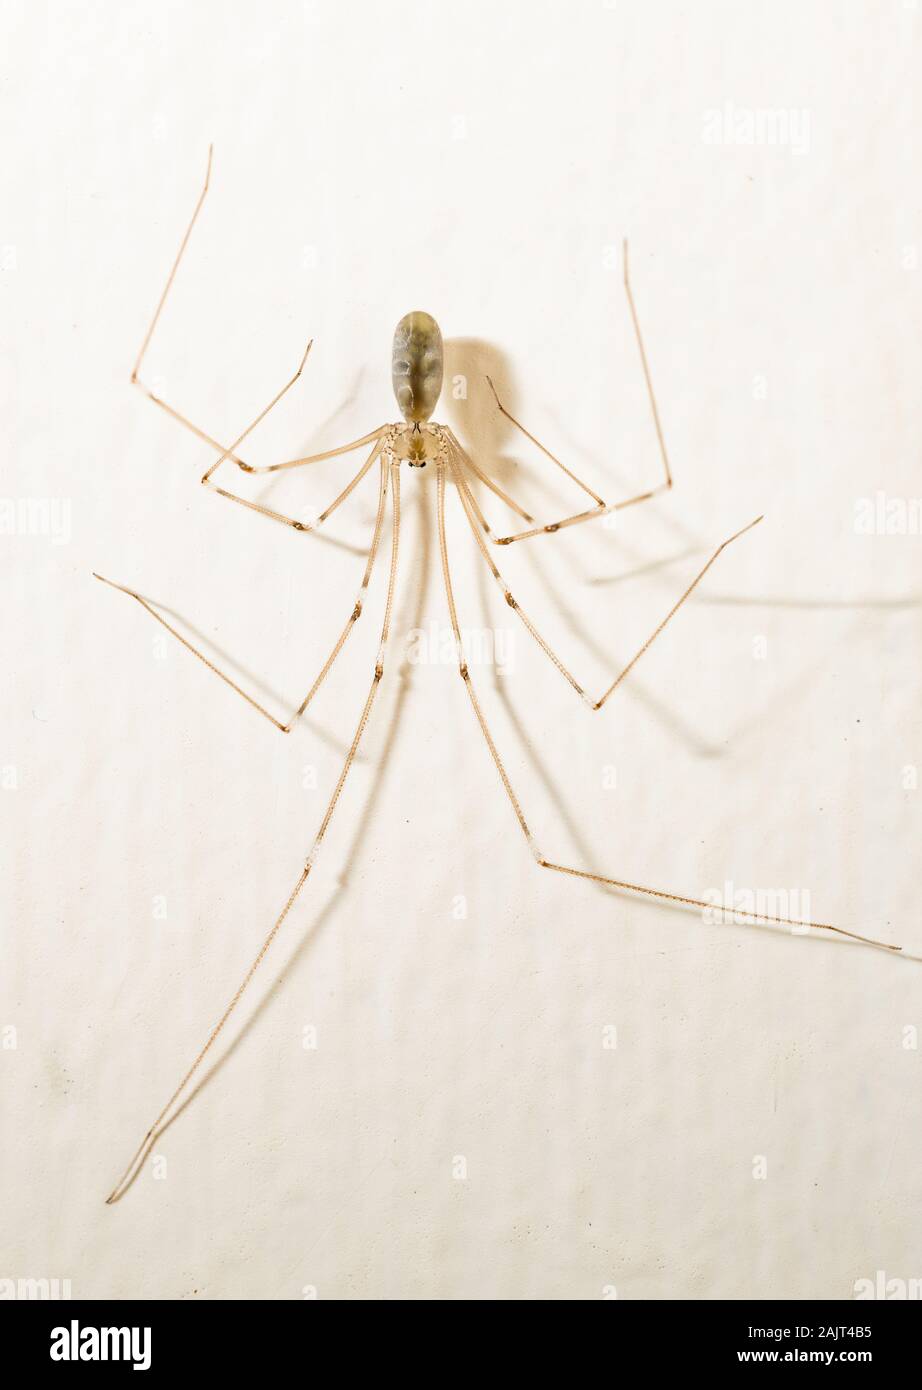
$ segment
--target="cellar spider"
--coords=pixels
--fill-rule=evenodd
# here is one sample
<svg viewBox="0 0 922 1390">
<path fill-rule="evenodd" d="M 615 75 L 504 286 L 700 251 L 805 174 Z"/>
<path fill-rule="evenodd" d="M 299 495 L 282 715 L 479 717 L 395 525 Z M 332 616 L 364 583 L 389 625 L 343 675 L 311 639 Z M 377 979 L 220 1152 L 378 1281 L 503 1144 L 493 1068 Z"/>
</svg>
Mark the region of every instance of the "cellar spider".
<svg viewBox="0 0 922 1390">
<path fill-rule="evenodd" d="M 434 466 L 437 474 L 437 525 L 443 584 L 460 674 L 484 741 L 518 825 L 539 868 L 687 907 L 706 909 L 714 905 L 692 896 L 595 873 L 549 860 L 538 847 L 492 735 L 466 663 L 451 573 L 445 521 L 446 480 L 451 479 L 480 555 L 511 610 L 574 691 L 592 711 L 600 711 L 727 548 L 762 520 L 760 516 L 721 542 L 657 626 L 598 698 L 592 697 L 558 657 L 508 588 L 489 549 L 537 539 L 640 504 L 673 487 L 671 470 L 629 276 L 627 242 L 623 249 L 623 281 L 655 428 L 663 475 L 656 487 L 609 503 L 578 477 L 505 408 L 490 377 L 486 377 L 497 410 L 588 498 L 592 505 L 541 525 L 480 468 L 449 427 L 431 421 L 441 392 L 443 368 L 442 337 L 434 318 L 423 312 L 408 313 L 397 326 L 392 347 L 392 380 L 403 423 L 382 425 L 353 442 L 320 453 L 257 467 L 246 462 L 236 451 L 299 379 L 312 345 L 309 341 L 293 376 L 227 448 L 149 389 L 140 378 L 141 367 L 209 187 L 213 152 L 209 149 L 206 178 L 132 371 L 130 381 L 173 418 L 219 454 L 200 480 L 222 497 L 303 534 L 317 531 L 378 464 L 378 501 L 373 531 L 358 593 L 343 628 L 306 695 L 286 723 L 278 719 L 167 622 L 139 592 L 95 574 L 102 582 L 134 599 L 225 684 L 280 731 L 287 734 L 312 701 L 364 611 L 365 598 L 379 552 L 388 500 L 392 519 L 389 568 L 383 622 L 370 685 L 355 731 L 311 848 L 284 905 L 237 988 L 192 1063 L 146 1133 L 122 1177 L 106 1200 L 111 1204 L 123 1194 L 164 1126 L 177 1114 L 176 1105 L 239 1002 L 310 875 L 368 723 L 384 672 L 398 565 L 400 526 L 400 469 Z M 302 521 L 231 491 L 212 481 L 224 464 L 250 474 L 273 474 L 344 455 L 366 445 L 371 449 L 356 473 L 313 522 Z M 737 914 L 753 922 L 824 931 L 891 952 L 902 948 L 833 925 L 746 911 Z M 492 530 L 469 484 L 472 477 L 497 496 L 525 526 L 499 536 Z"/>
</svg>

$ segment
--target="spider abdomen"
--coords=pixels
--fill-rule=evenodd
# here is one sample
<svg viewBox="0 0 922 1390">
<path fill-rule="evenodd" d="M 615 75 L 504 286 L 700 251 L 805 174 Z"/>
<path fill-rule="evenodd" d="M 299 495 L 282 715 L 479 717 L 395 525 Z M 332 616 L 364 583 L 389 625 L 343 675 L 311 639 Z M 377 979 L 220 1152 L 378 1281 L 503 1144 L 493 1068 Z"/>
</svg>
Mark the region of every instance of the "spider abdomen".
<svg viewBox="0 0 922 1390">
<path fill-rule="evenodd" d="M 402 317 L 395 330 L 392 348 L 392 384 L 400 410 L 408 423 L 423 423 L 429 420 L 437 404 L 441 391 L 443 376 L 443 351 L 442 336 L 435 318 L 423 311 L 413 311 Z"/>
</svg>

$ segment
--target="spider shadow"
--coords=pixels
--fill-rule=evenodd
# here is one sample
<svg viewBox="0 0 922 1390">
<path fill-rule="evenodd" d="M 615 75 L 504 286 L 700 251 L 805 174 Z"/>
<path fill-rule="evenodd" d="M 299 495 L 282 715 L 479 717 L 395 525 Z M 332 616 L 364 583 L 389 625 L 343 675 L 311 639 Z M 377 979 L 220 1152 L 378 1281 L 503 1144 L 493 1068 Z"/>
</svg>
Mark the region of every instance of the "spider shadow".
<svg viewBox="0 0 922 1390">
<path fill-rule="evenodd" d="M 484 378 L 490 375 L 511 414 L 519 414 L 515 378 L 504 356 L 495 346 L 477 339 L 451 339 L 445 341 L 447 378 L 464 384 L 465 393 L 449 412 L 460 437 L 474 441 L 482 465 L 496 462 L 495 477 L 512 486 L 524 473 L 515 455 L 523 439 L 497 408 Z M 570 547 L 571 573 L 589 587 L 612 586 L 653 573 L 698 554 L 703 556 L 715 541 L 712 536 L 706 545 L 667 509 L 657 512 L 676 531 L 679 548 L 663 559 L 642 559 L 626 539 L 621 525 L 611 539 L 628 563 L 618 574 L 600 576 L 586 573 L 579 547 Z M 585 627 L 578 612 L 554 583 L 542 558 L 541 547 L 555 542 L 538 537 L 515 548 L 524 552 L 524 561 L 546 600 L 565 621 L 568 631 L 604 666 L 617 673 L 635 653 L 619 651 Z M 732 731 L 719 739 L 710 738 L 694 727 L 679 709 L 634 671 L 622 692 L 625 697 L 639 700 L 667 731 L 699 757 L 710 759 L 725 757 L 734 737 Z M 753 596 L 710 595 L 707 591 L 696 593 L 691 601 L 714 607 L 784 607 L 795 609 L 879 610 L 886 612 L 918 606 L 919 598 L 787 599 Z M 816 675 L 812 668 L 805 668 L 772 702 L 782 716 L 799 694 L 809 689 Z M 616 487 L 632 492 L 637 480 L 615 478 Z M 598 485 L 608 496 L 613 495 L 610 478 Z M 482 486 L 473 478 L 468 482 L 483 500 Z M 581 448 L 564 430 L 564 436 L 573 452 Z M 736 733 L 754 726 L 744 716 Z M 675 586 L 680 591 L 693 572 Z M 760 721 L 772 711 L 760 710 Z M 659 507 L 660 500 L 645 505 Z"/>
<path fill-rule="evenodd" d="M 471 439 L 484 456 L 478 460 L 495 479 L 511 486 L 520 467 L 510 451 L 514 427 L 496 407 L 489 389 L 477 389 L 488 373 L 511 414 L 519 414 L 514 377 L 502 353 L 494 345 L 475 339 L 452 339 L 445 342 L 447 376 L 467 384 L 463 407 L 451 411 L 452 422 L 463 441 Z M 520 744 L 584 864 L 603 875 L 574 816 L 529 737 L 509 690 L 509 676 L 493 671 L 493 689 Z M 711 758 L 723 755 L 724 747 L 704 738 L 632 674 L 634 692 L 669 731 L 683 739 L 698 755 Z M 603 661 L 612 664 L 612 652 L 587 631 L 578 616 L 550 583 L 536 550 L 529 549 L 527 541 L 524 545 L 531 570 L 546 595 L 566 619 L 569 630 Z M 919 606 L 920 600 L 912 595 L 904 599 L 831 600 L 827 606 L 854 610 L 899 610 Z M 619 576 L 587 579 L 588 584 L 609 584 L 647 573 L 694 553 L 698 546 L 687 545 L 677 554 L 665 560 L 641 564 Z M 492 585 L 486 565 L 478 566 L 478 603 L 485 627 L 490 625 Z M 609 885 L 596 884 L 607 895 L 631 901 L 638 909 L 656 912 L 663 905 Z M 702 596 L 705 603 L 759 607 L 773 605 L 772 599 Z M 812 682 L 809 669 L 778 697 L 780 703 L 788 703 Z M 774 938 L 787 933 L 765 923 L 739 923 Z M 782 606 L 813 608 L 818 606 L 816 599 L 782 601 Z M 744 734 L 751 726 L 744 721 L 736 733 Z M 680 535 L 687 542 L 689 533 L 680 527 Z M 902 955 L 904 959 L 922 960 L 919 956 Z M 546 542 L 540 537 L 535 537 L 537 547 Z M 831 940 L 814 934 L 814 941 Z M 575 715 L 586 712 L 582 705 Z"/>
<path fill-rule="evenodd" d="M 182 629 L 185 637 L 203 649 L 209 660 L 219 661 L 224 669 L 230 669 L 238 681 L 244 682 L 250 691 L 258 693 L 262 698 L 270 701 L 285 714 L 286 701 L 265 679 L 246 666 L 237 658 L 217 644 L 211 635 L 203 631 L 182 614 L 165 603 L 146 594 L 140 594 L 141 598 L 161 615 L 165 615 Z M 293 727 L 307 727 L 315 736 L 344 756 L 348 746 L 306 714 L 302 714 Z M 356 755 L 356 762 L 364 761 L 361 755 Z"/>
<path fill-rule="evenodd" d="M 508 453 L 514 428 L 496 407 L 483 379 L 488 373 L 496 385 L 501 398 L 514 415 L 518 408 L 512 375 L 501 352 L 493 345 L 474 339 L 450 339 L 445 342 L 446 376 L 466 383 L 468 390 L 464 411 L 452 411 L 452 422 L 464 442 L 475 439 L 480 461 L 493 478 L 512 489 L 520 465 Z M 592 851 L 559 788 L 533 744 L 516 707 L 509 686 L 510 675 L 500 675 L 494 667 L 492 686 L 511 728 L 546 793 L 581 860 L 595 872 L 603 872 L 594 864 Z M 584 627 L 569 605 L 562 603 L 559 592 L 549 585 L 538 556 L 526 550 L 533 573 L 539 581 L 547 597 L 563 612 L 570 628 L 585 645 L 611 662 L 611 655 Z M 718 751 L 673 714 L 666 705 L 647 694 L 647 703 L 669 726 L 701 753 L 711 757 Z M 484 626 L 490 627 L 490 598 L 493 588 L 486 565 L 477 566 L 478 605 Z M 607 885 L 594 885 L 607 895 L 631 901 L 640 909 L 655 912 L 658 905 Z M 584 704 L 574 705 L 574 715 L 587 714 Z M 538 546 L 545 538 L 535 537 Z"/>
<path fill-rule="evenodd" d="M 201 1077 L 173 1115 L 145 1139 L 109 1200 L 112 1205 L 121 1200 L 133 1186 L 153 1148 L 235 1054 L 280 993 L 288 976 L 305 957 L 323 929 L 333 920 L 342 903 L 353 870 L 360 861 L 361 853 L 402 723 L 414 667 L 404 656 L 397 671 L 397 691 L 384 735 L 380 756 L 376 759 L 369 790 L 366 794 L 357 825 L 344 854 L 344 867 L 328 900 L 315 916 L 249 1016 L 218 1058 Z M 409 614 L 393 624 L 391 638 L 394 642 L 394 629 L 418 628 L 422 622 L 431 565 L 432 539 L 427 489 L 416 490 L 420 511 L 420 545 L 417 554 L 415 584 L 408 586 L 405 592 L 416 595 L 404 603 Z"/>
<path fill-rule="evenodd" d="M 510 696 L 508 674 L 500 674 L 494 667 L 492 684 L 495 693 L 518 740 L 576 850 L 577 858 L 589 871 L 603 877 L 612 876 L 611 865 L 601 866 L 595 856 L 594 850 L 583 836 L 579 822 L 573 815 L 549 772 L 544 759 L 538 755 Z M 595 882 L 591 886 L 606 896 L 627 904 L 640 914 L 662 914 L 664 902 L 610 884 Z M 739 920 L 745 914 L 734 914 L 724 925 L 756 932 L 777 942 L 791 934 L 788 929 L 780 925 Z M 815 945 L 829 945 L 874 951 L 881 951 L 873 943 L 810 932 L 803 935 Z M 487 573 L 484 566 L 478 573 L 478 595 L 480 612 L 485 625 L 489 624 L 490 600 L 492 587 L 487 580 Z M 680 911 L 685 917 L 701 924 L 701 909 L 692 905 L 672 902 L 668 905 L 671 912 Z M 922 954 L 900 950 L 894 954 L 904 961 L 922 965 Z M 895 603 L 893 607 L 905 607 L 904 603 Z"/>
<path fill-rule="evenodd" d="M 445 344 L 446 378 L 463 383 L 467 394 L 448 414 L 462 442 L 470 441 L 484 470 L 514 494 L 517 479 L 521 493 L 522 466 L 511 452 L 514 439 L 516 452 L 523 437 L 497 408 L 485 379 L 489 374 L 510 414 L 518 414 L 518 400 L 514 377 L 503 354 L 494 345 L 475 339 L 446 339 Z M 555 538 L 539 536 L 516 547 L 545 599 L 565 619 L 568 632 L 604 666 L 615 672 L 623 668 L 633 653 L 619 653 L 587 628 L 573 605 L 565 599 L 543 565 L 541 547 L 555 544 Z M 698 756 L 710 759 L 724 755 L 724 743 L 707 738 L 642 678 L 633 673 L 629 689 L 672 736 L 680 740 Z M 680 528 L 681 549 L 663 561 L 638 561 L 615 577 L 600 578 L 577 572 L 577 579 L 591 585 L 622 582 L 658 569 L 704 549 L 704 544 L 690 539 L 688 532 Z M 548 493 L 551 509 L 544 516 L 560 516 L 561 494 Z M 632 559 L 619 531 L 612 533 L 614 546 Z M 568 552 L 580 570 L 579 548 L 571 546 Z M 483 487 L 473 478 L 467 480 L 483 501 Z M 621 480 L 625 494 L 632 490 L 627 480 Z M 600 485 L 611 493 L 610 480 Z M 598 526 L 600 522 L 587 521 L 586 526 Z"/>
<path fill-rule="evenodd" d="M 718 608 L 740 608 L 789 611 L 795 615 L 812 613 L 851 614 L 854 620 L 842 644 L 854 653 L 862 637 L 868 634 L 871 620 L 878 614 L 886 618 L 920 609 L 922 605 L 922 595 L 911 593 L 900 596 L 859 596 L 854 598 L 830 596 L 795 598 L 784 596 L 773 597 L 741 596 L 717 593 L 702 596 L 701 603 Z M 822 674 L 819 664 L 815 659 L 793 679 L 778 690 L 769 704 L 743 716 L 727 736 L 736 747 L 744 740 L 765 731 L 768 722 L 789 719 L 800 696 Z"/>
</svg>

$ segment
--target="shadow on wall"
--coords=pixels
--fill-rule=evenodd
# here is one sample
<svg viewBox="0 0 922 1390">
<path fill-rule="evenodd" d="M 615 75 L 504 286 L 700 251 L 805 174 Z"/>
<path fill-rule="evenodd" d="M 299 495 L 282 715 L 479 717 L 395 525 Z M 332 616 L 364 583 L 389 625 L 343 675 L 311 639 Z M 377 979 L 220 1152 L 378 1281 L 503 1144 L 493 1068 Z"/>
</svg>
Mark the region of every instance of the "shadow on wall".
<svg viewBox="0 0 922 1390">
<path fill-rule="evenodd" d="M 453 338 L 444 341 L 445 377 L 440 412 L 465 445 L 476 454 L 479 465 L 501 486 L 511 488 L 515 475 L 520 473 L 520 465 L 511 452 L 514 428 L 498 409 L 485 378 L 491 377 L 503 402 L 513 414 L 518 405 L 513 375 L 507 359 L 493 344 L 474 338 Z"/>
</svg>

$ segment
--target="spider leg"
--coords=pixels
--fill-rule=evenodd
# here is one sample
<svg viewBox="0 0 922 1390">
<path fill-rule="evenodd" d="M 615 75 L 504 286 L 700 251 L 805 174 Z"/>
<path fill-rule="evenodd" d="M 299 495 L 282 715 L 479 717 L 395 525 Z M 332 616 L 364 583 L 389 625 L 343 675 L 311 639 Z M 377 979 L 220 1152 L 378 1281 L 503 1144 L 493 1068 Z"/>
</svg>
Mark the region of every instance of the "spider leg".
<svg viewBox="0 0 922 1390">
<path fill-rule="evenodd" d="M 333 666 L 363 610 L 365 597 L 378 551 L 384 516 L 387 490 L 387 465 L 382 461 L 380 467 L 380 483 L 378 507 L 374 529 L 361 586 L 353 608 L 336 642 L 304 699 L 286 723 L 281 722 L 217 666 L 158 613 L 153 605 L 140 594 L 129 587 L 118 584 L 98 574 L 93 574 L 97 579 L 134 599 L 191 653 L 258 712 L 283 733 L 288 733 L 310 703 Z"/>
<path fill-rule="evenodd" d="M 219 464 L 228 458 L 247 473 L 266 473 L 316 462 L 348 452 L 378 438 L 383 431 L 378 430 L 339 448 L 269 466 L 257 467 L 248 464 L 235 453 L 237 444 L 227 448 L 174 407 L 153 392 L 140 377 L 140 370 L 209 188 L 212 163 L 213 147 L 209 146 L 205 181 L 144 338 L 129 380 L 145 393 L 150 400 L 220 454 Z M 308 344 L 299 370 L 277 399 L 281 397 L 298 378 L 312 344 L 312 340 Z M 270 509 L 256 508 L 271 516 L 276 515 Z M 233 496 L 225 491 L 224 496 Z M 244 499 L 233 498 L 245 503 Z"/>
<path fill-rule="evenodd" d="M 342 491 L 314 522 L 303 522 L 286 514 L 222 488 L 211 482 L 212 475 L 233 453 L 241 442 L 250 435 L 280 401 L 300 376 L 310 348 L 309 342 L 295 373 L 236 439 L 205 472 L 200 481 L 203 485 L 211 487 L 221 496 L 269 518 L 283 523 L 301 532 L 311 532 L 324 522 L 346 499 L 368 471 L 383 446 L 384 439 L 391 427 L 384 424 L 363 439 L 311 459 L 291 460 L 291 466 L 343 453 L 371 440 L 375 440 L 374 447 L 363 465 Z M 247 466 L 246 471 L 253 472 L 266 471 Z"/>
<path fill-rule="evenodd" d="M 522 808 L 493 739 L 473 685 L 462 647 L 460 631 L 452 585 L 445 524 L 445 469 L 441 458 L 438 462 L 437 496 L 438 528 L 444 587 L 458 656 L 459 670 L 489 751 L 522 832 L 539 867 L 685 906 L 713 910 L 715 904 L 689 896 L 558 864 L 548 860 L 540 851 L 525 818 Z M 747 911 L 736 914 L 758 923 L 767 923 L 829 932 L 889 951 L 900 951 L 900 947 L 885 943 L 833 925 Z"/>
<path fill-rule="evenodd" d="M 262 466 L 253 466 L 241 463 L 239 465 L 245 472 L 253 474 L 269 474 L 318 462 L 342 455 L 380 438 L 388 426 L 383 426 L 358 439 L 338 447 L 311 455 L 279 463 Z"/>
<path fill-rule="evenodd" d="M 224 447 L 205 431 L 153 392 L 139 377 L 140 369 L 186 248 L 209 188 L 212 163 L 213 146 L 209 145 L 205 181 L 159 300 L 145 335 L 131 374 L 130 381 L 147 395 L 150 400 L 182 425 L 219 452 Z M 242 460 L 233 455 L 234 461 L 243 466 Z"/>
<path fill-rule="evenodd" d="M 211 483 L 211 476 L 217 466 L 231 455 L 227 452 L 202 476 L 201 483 L 212 488 L 220 496 L 268 518 L 283 523 L 302 533 L 312 533 L 326 521 L 345 501 L 362 480 L 371 467 L 383 446 L 387 426 L 383 426 L 371 436 L 376 442 L 371 452 L 358 471 L 335 498 L 313 521 L 303 521 Z M 340 453 L 358 446 L 354 444 L 330 453 Z M 250 469 L 253 473 L 259 470 Z M 368 442 L 363 440 L 356 443 Z"/>
<path fill-rule="evenodd" d="M 312 870 L 369 720 L 372 708 L 383 674 L 383 658 L 389 634 L 398 561 L 400 520 L 399 464 L 391 462 L 393 526 L 390 569 L 384 618 L 371 684 L 343 765 L 311 849 L 284 907 L 274 922 L 237 989 L 190 1066 L 146 1133 L 127 1168 L 106 1199 L 106 1204 L 112 1204 L 121 1197 L 163 1129 L 177 1116 L 174 1108 L 232 1014 L 270 948 Z"/>
<path fill-rule="evenodd" d="M 501 537 L 490 537 L 494 544 L 503 545 L 558 531 L 608 513 L 616 512 L 646 501 L 672 487 L 672 475 L 653 384 L 629 277 L 628 244 L 626 239 L 623 243 L 623 279 L 645 380 L 664 473 L 664 481 L 656 487 L 617 502 L 609 504 L 585 483 L 508 411 L 502 402 L 491 377 L 486 378 L 498 409 L 505 418 L 527 438 L 559 469 L 593 500 L 594 506 L 545 525 Z"/>
<path fill-rule="evenodd" d="M 601 708 L 664 629 L 681 606 L 691 594 L 720 555 L 731 543 L 753 528 L 762 518 L 757 518 L 721 543 L 685 590 L 682 595 L 599 699 L 594 700 L 572 674 L 543 637 L 511 593 L 493 560 L 477 527 L 472 509 L 473 496 L 458 465 L 448 453 L 448 458 L 467 519 L 484 560 L 503 594 L 505 601 L 517 614 L 529 633 L 581 698 L 595 711 Z"/>
<path fill-rule="evenodd" d="M 526 522 L 530 523 L 535 519 L 517 503 L 482 471 L 459 442 L 451 429 L 447 426 L 442 426 L 451 446 L 461 456 L 472 471 L 485 486 L 504 501 L 510 509 L 514 511 Z M 491 529 L 484 517 L 482 512 L 475 502 L 475 509 L 479 520 L 485 532 L 489 534 Z"/>
</svg>

